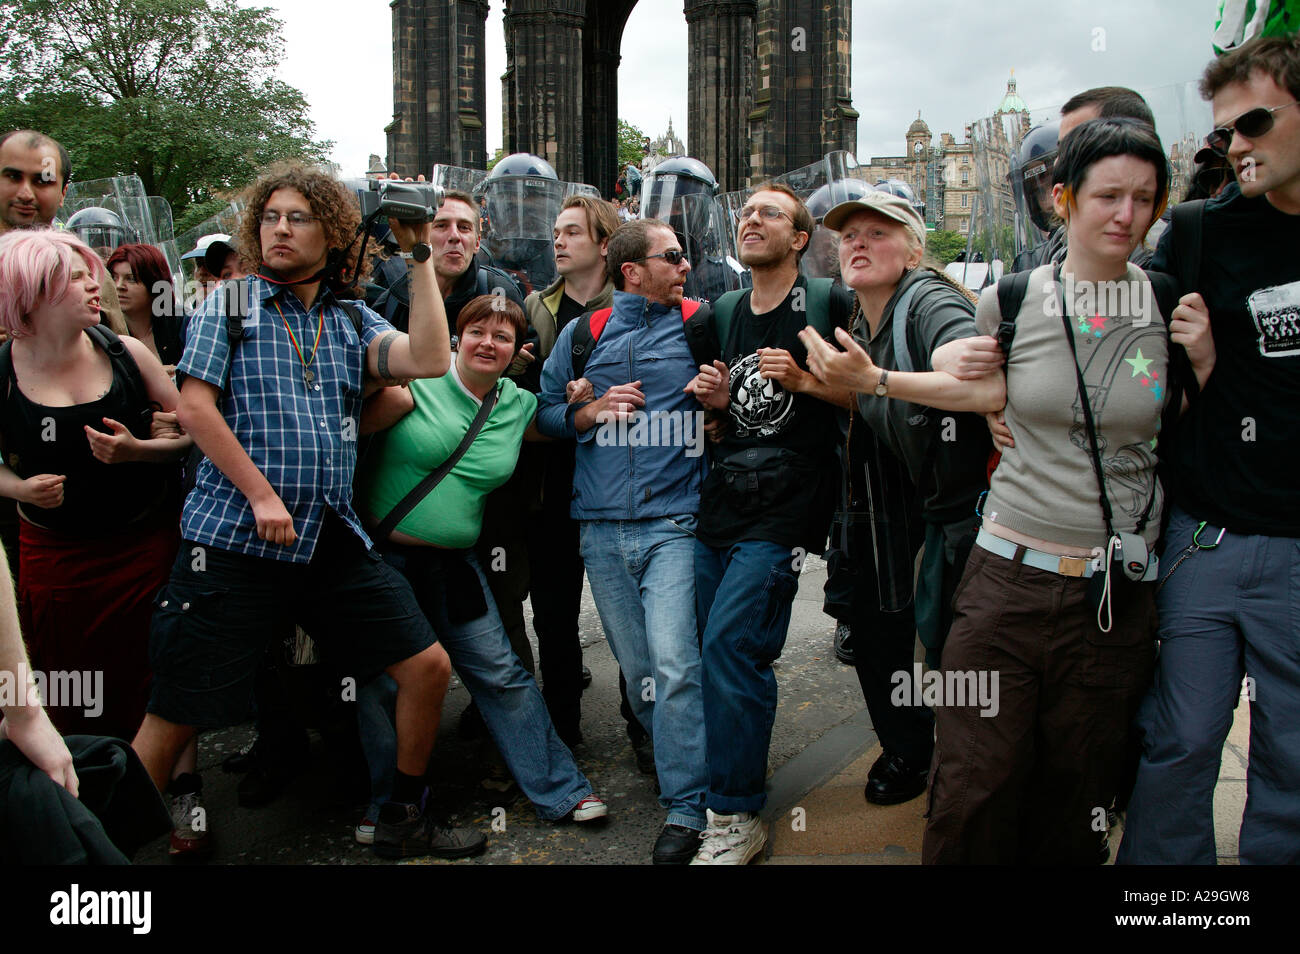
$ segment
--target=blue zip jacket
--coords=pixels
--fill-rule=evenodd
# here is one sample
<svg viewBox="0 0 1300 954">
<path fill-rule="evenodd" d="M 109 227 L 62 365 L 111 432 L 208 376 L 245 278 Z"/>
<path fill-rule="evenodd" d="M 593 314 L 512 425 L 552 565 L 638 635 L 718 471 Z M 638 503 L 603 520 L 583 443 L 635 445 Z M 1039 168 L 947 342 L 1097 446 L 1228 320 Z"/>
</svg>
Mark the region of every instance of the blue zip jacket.
<svg viewBox="0 0 1300 954">
<path fill-rule="evenodd" d="M 577 319 L 564 326 L 543 369 L 537 422 L 539 430 L 550 437 L 578 439 L 572 517 L 581 520 L 632 520 L 696 513 L 706 465 L 703 408 L 693 395 L 682 390 L 698 373 L 687 343 L 681 309 L 657 304 L 637 295 L 615 290 L 612 313 L 589 356 L 584 373 L 598 397 L 614 386 L 640 381 L 645 400 L 643 411 L 622 425 L 598 424 L 579 436 L 572 423 L 578 406 L 566 404 L 565 387 L 573 378 L 572 341 Z"/>
</svg>

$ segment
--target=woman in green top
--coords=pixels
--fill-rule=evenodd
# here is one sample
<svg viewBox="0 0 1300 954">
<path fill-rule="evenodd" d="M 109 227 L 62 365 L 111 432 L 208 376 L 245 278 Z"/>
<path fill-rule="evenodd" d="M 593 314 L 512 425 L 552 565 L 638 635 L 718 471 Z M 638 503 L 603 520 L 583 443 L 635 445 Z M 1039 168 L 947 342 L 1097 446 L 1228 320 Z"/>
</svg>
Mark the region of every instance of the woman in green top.
<svg viewBox="0 0 1300 954">
<path fill-rule="evenodd" d="M 539 688 L 512 650 L 473 548 L 479 533 L 487 495 L 511 476 L 526 431 L 531 431 L 537 399 L 502 375 L 517 353 L 528 326 L 520 308 L 508 300 L 486 294 L 466 304 L 457 320 L 459 347 L 451 371 L 441 378 L 416 380 L 407 388 L 389 388 L 371 409 L 362 429 L 392 424 L 371 449 L 359 481 L 357 497 L 362 512 L 378 525 L 414 487 L 455 452 L 485 401 L 494 390 L 497 401 L 462 457 L 377 546 L 387 561 L 409 579 L 422 608 L 469 691 L 516 782 L 545 820 L 592 821 L 608 813 L 554 729 Z M 359 692 L 361 734 L 372 776 L 372 803 L 382 804 L 395 767 L 395 738 L 387 711 L 395 694 L 392 682 L 382 675 Z M 373 838 L 373 812 L 357 830 L 357 840 L 364 843 Z"/>
</svg>

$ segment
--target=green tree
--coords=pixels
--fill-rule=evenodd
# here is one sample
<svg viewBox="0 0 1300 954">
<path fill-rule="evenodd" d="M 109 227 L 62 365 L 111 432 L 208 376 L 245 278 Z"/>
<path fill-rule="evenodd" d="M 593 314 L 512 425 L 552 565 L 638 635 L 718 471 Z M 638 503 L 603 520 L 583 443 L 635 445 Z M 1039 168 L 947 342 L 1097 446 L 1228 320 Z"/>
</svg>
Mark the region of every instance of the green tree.
<svg viewBox="0 0 1300 954">
<path fill-rule="evenodd" d="M 628 163 L 633 163 L 639 168 L 644 155 L 642 146 L 645 135 L 640 129 L 624 120 L 618 119 L 618 155 L 619 165 L 618 172 L 620 176 Z"/>
<path fill-rule="evenodd" d="M 57 138 L 70 150 L 74 175 L 81 180 L 135 173 L 150 194 L 163 196 L 171 203 L 179 232 L 189 220 L 190 206 L 207 206 L 250 182 L 261 168 L 284 157 L 323 161 L 331 143 L 314 141 L 307 103 L 299 91 L 275 78 L 273 70 L 283 55 L 282 23 L 266 8 L 241 8 L 234 0 L 6 0 L 0 8 L 0 128 L 33 127 Z"/>
<path fill-rule="evenodd" d="M 928 254 L 937 260 L 941 266 L 945 266 L 955 260 L 959 253 L 963 252 L 966 247 L 966 236 L 959 232 L 944 230 L 937 230 L 927 234 L 926 250 Z"/>
</svg>

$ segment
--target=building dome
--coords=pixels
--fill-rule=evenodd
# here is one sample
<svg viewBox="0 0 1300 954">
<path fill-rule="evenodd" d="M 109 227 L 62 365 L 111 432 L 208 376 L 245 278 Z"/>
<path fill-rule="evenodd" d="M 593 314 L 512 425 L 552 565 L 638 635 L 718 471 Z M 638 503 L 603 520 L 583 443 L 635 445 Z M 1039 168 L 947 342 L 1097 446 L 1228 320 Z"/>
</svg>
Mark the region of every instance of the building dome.
<svg viewBox="0 0 1300 954">
<path fill-rule="evenodd" d="M 918 109 L 918 115 L 916 120 L 912 122 L 908 129 L 907 134 L 909 136 L 918 134 L 923 135 L 928 139 L 931 135 L 930 127 L 921 119 L 920 111 Z"/>
<path fill-rule="evenodd" d="M 1018 94 L 1014 71 L 1008 81 L 1006 92 L 1003 99 L 997 109 L 997 113 L 1024 112 L 1029 112 L 1029 108 L 1022 98 Z"/>
</svg>

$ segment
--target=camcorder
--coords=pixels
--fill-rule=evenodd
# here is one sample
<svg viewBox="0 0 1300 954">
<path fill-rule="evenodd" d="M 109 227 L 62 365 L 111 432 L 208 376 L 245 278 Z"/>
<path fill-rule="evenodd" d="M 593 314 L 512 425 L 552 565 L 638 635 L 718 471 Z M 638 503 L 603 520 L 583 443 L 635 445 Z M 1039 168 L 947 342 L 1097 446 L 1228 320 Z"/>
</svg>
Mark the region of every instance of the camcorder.
<svg viewBox="0 0 1300 954">
<path fill-rule="evenodd" d="M 406 223 L 415 224 L 432 221 L 444 199 L 443 190 L 435 184 L 426 182 L 411 182 L 388 179 L 344 179 L 344 185 L 356 193 L 364 223 L 370 223 L 379 218 L 391 218 Z"/>
</svg>

